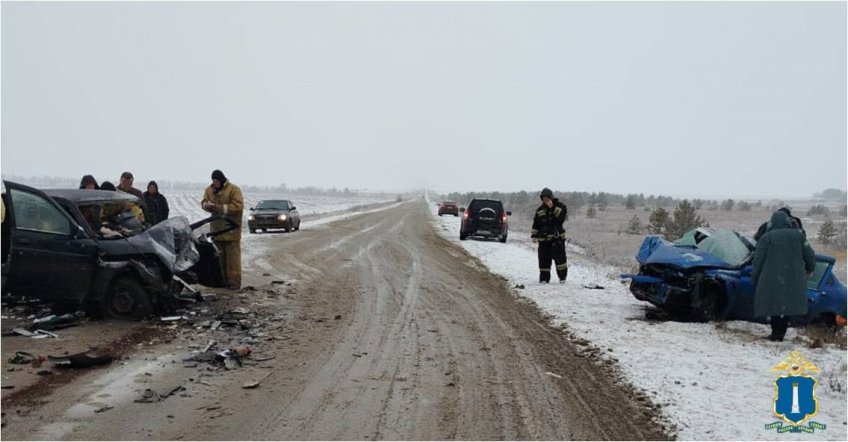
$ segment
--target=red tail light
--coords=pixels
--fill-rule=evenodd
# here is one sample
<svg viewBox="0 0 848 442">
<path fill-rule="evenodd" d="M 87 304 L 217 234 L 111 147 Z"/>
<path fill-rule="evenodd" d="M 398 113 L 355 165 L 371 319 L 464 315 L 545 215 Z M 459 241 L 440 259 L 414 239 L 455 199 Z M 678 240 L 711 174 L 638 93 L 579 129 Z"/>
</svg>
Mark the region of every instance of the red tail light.
<svg viewBox="0 0 848 442">
<path fill-rule="evenodd" d="M 506 222 L 508 218 L 506 214 L 504 214 L 502 219 L 503 219 L 504 222 Z"/>
<path fill-rule="evenodd" d="M 463 215 L 465 217 L 463 218 L 468 218 L 470 215 L 470 210 L 466 210 Z"/>
</svg>

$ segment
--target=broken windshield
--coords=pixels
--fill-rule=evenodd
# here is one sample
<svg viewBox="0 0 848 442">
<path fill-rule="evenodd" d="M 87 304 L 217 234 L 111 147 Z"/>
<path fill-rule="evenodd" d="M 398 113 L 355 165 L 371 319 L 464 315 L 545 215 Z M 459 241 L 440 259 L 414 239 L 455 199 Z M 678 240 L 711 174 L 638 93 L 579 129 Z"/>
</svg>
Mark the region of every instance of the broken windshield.
<svg viewBox="0 0 848 442">
<path fill-rule="evenodd" d="M 711 254 L 733 266 L 740 266 L 746 262 L 751 252 L 748 246 L 735 232 L 725 229 L 717 229 L 700 227 L 689 231 L 681 238 L 675 242 L 675 244 L 692 246 Z"/>
</svg>

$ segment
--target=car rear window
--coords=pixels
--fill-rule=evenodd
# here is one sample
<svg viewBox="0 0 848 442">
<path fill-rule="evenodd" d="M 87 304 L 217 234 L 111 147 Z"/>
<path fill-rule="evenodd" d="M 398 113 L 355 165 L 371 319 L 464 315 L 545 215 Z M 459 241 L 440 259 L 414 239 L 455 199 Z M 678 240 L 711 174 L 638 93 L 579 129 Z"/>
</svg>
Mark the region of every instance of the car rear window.
<svg viewBox="0 0 848 442">
<path fill-rule="evenodd" d="M 475 200 L 470 204 L 469 208 L 472 212 L 476 212 L 484 208 L 489 208 L 493 209 L 497 212 L 501 212 L 503 207 L 501 202 L 499 201 Z"/>
</svg>

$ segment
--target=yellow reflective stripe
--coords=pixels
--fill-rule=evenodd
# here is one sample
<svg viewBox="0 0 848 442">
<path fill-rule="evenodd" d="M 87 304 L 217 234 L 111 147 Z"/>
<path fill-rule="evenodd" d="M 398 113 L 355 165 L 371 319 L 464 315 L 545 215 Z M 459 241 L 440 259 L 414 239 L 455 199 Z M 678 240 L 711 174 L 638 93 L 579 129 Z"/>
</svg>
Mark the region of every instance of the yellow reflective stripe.
<svg viewBox="0 0 848 442">
<path fill-rule="evenodd" d="M 558 217 L 562 210 L 560 207 L 555 207 L 554 210 L 554 216 Z"/>
<path fill-rule="evenodd" d="M 567 263 L 564 264 L 558 265 L 556 267 L 557 270 L 563 270 L 569 267 Z"/>
</svg>

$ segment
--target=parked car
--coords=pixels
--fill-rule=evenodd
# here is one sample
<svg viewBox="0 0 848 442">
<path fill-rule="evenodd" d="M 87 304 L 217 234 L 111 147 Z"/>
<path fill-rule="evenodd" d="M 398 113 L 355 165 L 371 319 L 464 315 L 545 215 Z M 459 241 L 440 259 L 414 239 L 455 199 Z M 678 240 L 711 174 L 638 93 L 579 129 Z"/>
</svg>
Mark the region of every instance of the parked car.
<svg viewBox="0 0 848 442">
<path fill-rule="evenodd" d="M 460 209 L 463 213 L 460 230 L 460 240 L 464 240 L 470 236 L 479 236 L 484 237 L 497 238 L 500 242 L 505 243 L 508 235 L 508 216 L 512 215 L 511 211 L 505 211 L 502 202 L 498 200 L 486 199 L 479 199 L 475 198 L 470 201 L 467 209 L 463 207 Z"/>
<path fill-rule="evenodd" d="M 2 269 L 3 293 L 39 298 L 62 305 L 81 307 L 91 313 L 119 319 L 137 319 L 174 308 L 184 287 L 183 281 L 217 287 L 223 286 L 223 274 L 217 249 L 210 238 L 235 228 L 234 222 L 229 229 L 195 236 L 195 231 L 212 221 L 211 217 L 191 225 L 185 217 L 174 217 L 150 228 L 138 224 L 129 208 L 141 203 L 137 197 L 121 192 L 72 189 L 39 190 L 9 181 L 3 181 L 2 201 L 5 209 L 5 217 L 2 224 Z M 110 209 L 123 206 L 127 211 Z"/>
<path fill-rule="evenodd" d="M 459 216 L 459 207 L 458 203 L 451 201 L 442 201 L 439 206 L 438 215 L 441 216 L 444 214 L 451 214 L 455 216 Z"/>
<path fill-rule="evenodd" d="M 751 241 L 731 230 L 701 227 L 687 232 L 679 241 L 671 242 L 657 236 L 649 236 L 645 238 L 636 256 L 640 266 L 638 274 L 625 274 L 622 278 L 631 280 L 630 290 L 637 299 L 647 301 L 681 319 L 701 321 L 716 319 L 735 319 L 765 323 L 765 318 L 754 317 L 754 287 L 751 280 L 753 255 L 755 248 Z M 794 324 L 822 321 L 833 324 L 843 322 L 846 315 L 846 288 L 833 271 L 835 259 L 829 256 L 816 255 L 816 270 L 807 280 L 808 314 L 803 317 L 794 317 L 789 320 Z"/>
<path fill-rule="evenodd" d="M 300 216 L 296 208 L 290 200 L 261 200 L 255 207 L 251 207 L 248 217 L 248 226 L 250 233 L 256 233 L 257 230 L 266 231 L 270 229 L 283 229 L 287 232 L 294 230 L 299 230 L 301 221 Z"/>
</svg>

